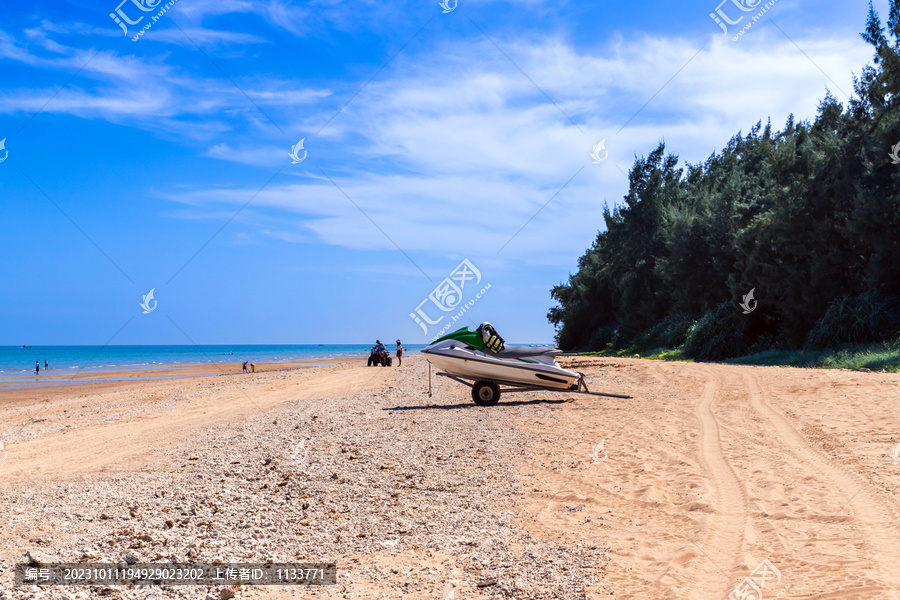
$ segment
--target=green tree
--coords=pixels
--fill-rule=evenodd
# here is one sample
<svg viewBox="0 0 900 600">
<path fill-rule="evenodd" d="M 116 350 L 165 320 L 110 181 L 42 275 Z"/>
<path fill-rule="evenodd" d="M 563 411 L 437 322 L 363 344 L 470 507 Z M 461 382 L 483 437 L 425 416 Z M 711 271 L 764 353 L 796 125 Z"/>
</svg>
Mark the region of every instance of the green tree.
<svg viewBox="0 0 900 600">
<path fill-rule="evenodd" d="M 637 158 L 629 174 L 629 190 L 621 206 L 604 211 L 604 228 L 578 263 L 578 271 L 551 291 L 558 304 L 547 315 L 557 327 L 558 341 L 564 348 L 615 347 L 672 339 L 683 329 L 686 350 L 700 357 L 720 357 L 772 344 L 795 347 L 807 342 L 821 345 L 822 340 L 854 342 L 896 336 L 889 325 L 900 295 L 900 170 L 887 155 L 900 140 L 900 0 L 891 0 L 886 28 L 871 5 L 863 38 L 875 48 L 873 66 L 866 66 L 854 84 L 854 95 L 844 107 L 829 91 L 812 122 L 789 120 L 780 132 L 758 122 L 746 136 L 739 133 L 703 163 L 679 168 L 677 157 L 666 153 L 662 143 L 645 158 Z M 759 302 L 758 309 L 745 316 L 737 305 L 752 287 Z"/>
</svg>

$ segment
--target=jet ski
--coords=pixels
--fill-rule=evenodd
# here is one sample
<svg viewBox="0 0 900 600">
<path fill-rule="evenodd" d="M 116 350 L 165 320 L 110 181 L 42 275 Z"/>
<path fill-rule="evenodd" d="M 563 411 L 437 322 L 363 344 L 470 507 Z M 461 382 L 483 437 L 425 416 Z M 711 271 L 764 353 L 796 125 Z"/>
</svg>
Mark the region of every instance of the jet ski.
<svg viewBox="0 0 900 600">
<path fill-rule="evenodd" d="M 521 346 L 507 346 L 490 323 L 484 322 L 474 332 L 465 327 L 440 338 L 421 351 L 431 364 L 450 375 L 463 379 L 563 390 L 578 390 L 581 384 L 582 374 L 561 368 L 554 357 L 563 351 L 554 348 Z"/>
</svg>

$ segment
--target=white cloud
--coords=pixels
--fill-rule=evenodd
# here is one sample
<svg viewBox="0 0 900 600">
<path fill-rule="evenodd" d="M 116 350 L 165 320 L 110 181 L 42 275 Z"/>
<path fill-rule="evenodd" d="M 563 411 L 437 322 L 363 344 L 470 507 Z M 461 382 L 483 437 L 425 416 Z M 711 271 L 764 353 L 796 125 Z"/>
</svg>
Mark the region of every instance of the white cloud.
<svg viewBox="0 0 900 600">
<path fill-rule="evenodd" d="M 392 241 L 405 250 L 453 254 L 463 244 L 491 256 L 527 223 L 500 256 L 567 264 L 589 244 L 601 222 L 602 202 L 616 203 L 627 191 L 626 172 L 636 155 L 645 155 L 664 139 L 669 150 L 694 163 L 723 147 L 732 135 L 771 115 L 777 128 L 791 112 L 799 118 L 811 117 L 827 86 L 850 93 L 853 73 L 869 60 L 871 51 L 858 37 L 797 39 L 802 52 L 773 27 L 755 27 L 735 45 L 712 35 L 699 53 L 697 43 L 678 38 L 646 37 L 583 48 L 555 38 L 494 38 L 533 83 L 480 34 L 417 54 L 411 49 L 374 79 L 319 136 L 312 134 L 362 82 L 334 81 L 320 90 L 294 80 L 251 75 L 238 79 L 242 89 L 261 107 L 285 108 L 297 116 L 282 126 L 286 131 L 307 132 L 308 161 L 289 168 L 251 203 L 260 233 L 288 241 L 310 239 L 353 248 L 394 248 Z M 220 159 L 274 170 L 288 162 L 288 146 L 253 105 L 224 78 L 197 79 L 165 61 L 102 51 L 45 110 L 127 123 L 177 139 L 208 139 L 203 154 Z M 74 72 L 92 53 L 50 41 L 47 26 L 28 33 L 24 42 L 0 31 L 0 56 L 38 68 Z M 166 198 L 227 212 L 247 201 L 258 189 L 238 181 L 225 189 L 169 192 Z M 291 8 L 281 2 L 196 2 L 183 4 L 187 22 L 199 22 L 204 16 L 265 8 L 270 19 L 291 18 Z M 6 89 L 2 111 L 35 111 L 56 90 Z M 605 137 L 611 157 L 601 165 L 591 165 L 590 147 Z M 382 233 L 315 168 L 318 163 L 385 233 Z M 275 214 L 288 217 L 296 232 L 276 222 Z M 577 176 L 557 197 L 552 196 L 582 167 Z"/>
<path fill-rule="evenodd" d="M 141 39 L 153 42 L 171 43 L 193 48 L 195 43 L 205 48 L 212 46 L 222 46 L 235 44 L 242 45 L 268 43 L 266 39 L 255 35 L 218 29 L 212 29 L 197 27 L 184 27 L 180 30 L 176 28 L 156 28 Z"/>
<path fill-rule="evenodd" d="M 619 168 L 628 171 L 636 154 L 645 155 L 665 139 L 668 150 L 694 163 L 723 147 L 734 134 L 771 115 L 777 128 L 791 111 L 799 118 L 812 117 L 825 89 L 824 70 L 844 91 L 851 91 L 852 70 L 860 71 L 870 51 L 857 39 L 798 40 L 806 55 L 790 42 L 759 29 L 736 45 L 713 41 L 688 63 L 698 49 L 686 40 L 647 38 L 586 51 L 549 39 L 537 45 L 497 40 L 504 49 L 585 131 L 580 133 L 507 59 L 481 40 L 465 45 L 417 60 L 401 76 L 388 74 L 368 86 L 336 120 L 341 134 L 315 140 L 321 148 L 303 165 L 285 170 L 284 175 L 311 174 L 322 180 L 313 163 L 318 163 L 385 233 L 381 232 L 328 181 L 274 182 L 252 202 L 259 211 L 272 210 L 297 216 L 297 237 L 353 248 L 393 249 L 395 243 L 406 251 L 455 252 L 463 245 L 487 257 L 495 254 L 529 219 L 533 219 L 504 249 L 500 257 L 567 264 L 590 243 L 601 220 L 603 200 L 615 204 L 627 191 L 627 180 Z M 247 188 L 229 191 L 217 190 L 168 195 L 170 199 L 235 205 L 246 201 L 255 190 Z M 209 155 L 261 165 L 263 155 L 279 162 L 285 150 L 219 147 L 211 149 Z M 590 147 L 605 136 L 611 157 L 601 165 L 591 165 Z M 539 210 L 580 167 L 585 167 L 560 194 Z M 651 102 L 627 127 L 616 133 L 651 96 Z M 291 240 L 291 232 L 270 226 L 282 240 Z M 660 87 L 681 68 L 681 72 L 660 92 Z"/>
<path fill-rule="evenodd" d="M 357 0 L 353 2 L 347 2 L 340 0 L 315 0 L 301 4 L 283 0 L 192 0 L 188 2 L 176 4 L 178 18 L 193 23 L 198 23 L 222 15 L 237 13 L 243 13 L 260 18 L 273 25 L 298 36 L 304 36 L 313 31 L 325 29 L 351 30 L 361 28 L 369 28 L 373 22 L 384 25 L 402 18 L 407 11 L 403 5 L 379 0 Z"/>
<path fill-rule="evenodd" d="M 233 147 L 225 141 L 214 145 L 206 152 L 206 156 L 239 163 L 270 167 L 279 163 L 285 163 L 289 160 L 287 150 L 283 147 L 269 146 L 263 147 L 247 145 L 242 145 L 238 147 Z"/>
<path fill-rule="evenodd" d="M 61 82 L 77 73 L 77 77 L 61 90 L 57 87 L 6 86 L 0 113 L 34 113 L 42 109 L 46 113 L 69 114 L 84 118 L 101 118 L 115 123 L 144 128 L 166 137 L 185 140 L 209 139 L 211 135 L 230 130 L 253 131 L 274 130 L 259 107 L 294 110 L 308 107 L 330 95 L 331 90 L 311 88 L 296 81 L 255 74 L 233 78 L 240 90 L 229 79 L 219 76 L 200 78 L 191 75 L 180 66 L 166 63 L 167 55 L 149 58 L 107 50 L 75 48 L 50 40 L 47 33 L 59 28 L 45 25 L 28 31 L 22 41 L 0 30 L 0 57 L 47 72 L 59 72 Z"/>
</svg>

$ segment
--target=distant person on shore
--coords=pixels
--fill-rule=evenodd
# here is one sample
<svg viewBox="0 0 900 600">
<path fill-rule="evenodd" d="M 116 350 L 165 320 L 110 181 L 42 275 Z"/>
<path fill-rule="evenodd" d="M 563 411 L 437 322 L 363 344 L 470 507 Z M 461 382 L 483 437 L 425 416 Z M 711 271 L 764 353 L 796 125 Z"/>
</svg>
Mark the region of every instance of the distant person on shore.
<svg viewBox="0 0 900 600">
<path fill-rule="evenodd" d="M 35 373 L 38 374 L 39 374 L 40 370 L 40 366 L 39 361 L 36 361 L 35 368 Z"/>
<path fill-rule="evenodd" d="M 255 373 L 256 369 L 256 365 L 254 363 L 250 363 L 251 371 L 251 372 Z"/>
<path fill-rule="evenodd" d="M 248 372 L 248 365 L 249 361 L 244 361 L 242 365 L 242 372 Z"/>
<path fill-rule="evenodd" d="M 402 366 L 402 359 L 403 349 L 401 343 L 402 342 L 398 339 L 396 342 L 397 345 L 396 354 L 398 361 L 398 367 Z"/>
<path fill-rule="evenodd" d="M 44 362 L 44 366 L 45 370 L 48 370 L 49 368 L 48 362 L 46 359 Z"/>
</svg>

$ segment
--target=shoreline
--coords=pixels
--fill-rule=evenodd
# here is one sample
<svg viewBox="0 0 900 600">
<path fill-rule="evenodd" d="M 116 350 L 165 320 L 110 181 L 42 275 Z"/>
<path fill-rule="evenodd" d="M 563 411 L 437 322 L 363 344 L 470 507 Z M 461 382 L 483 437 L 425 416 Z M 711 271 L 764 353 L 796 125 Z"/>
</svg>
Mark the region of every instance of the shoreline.
<svg viewBox="0 0 900 600">
<path fill-rule="evenodd" d="M 42 346 L 25 349 L 14 346 L 0 346 L 0 381 L 7 378 L 43 377 L 47 374 L 68 376 L 72 374 L 93 373 L 109 371 L 135 371 L 206 365 L 211 366 L 240 364 L 247 361 L 260 365 L 266 363 L 302 363 L 330 361 L 334 359 L 365 359 L 370 354 L 371 344 L 322 344 L 316 345 L 296 344 L 292 345 L 269 344 L 265 345 L 170 345 Z M 425 344 L 409 343 L 404 348 L 408 357 L 416 355 Z M 388 350 L 394 354 L 392 345 Z"/>
<path fill-rule="evenodd" d="M 322 359 L 300 359 L 281 362 L 256 363 L 256 373 L 241 371 L 242 362 L 232 363 L 201 363 L 177 365 L 162 365 L 143 368 L 100 368 L 67 373 L 60 371 L 42 371 L 40 375 L 0 376 L 0 402 L 4 393 L 13 391 L 58 388 L 117 382 L 159 381 L 195 377 L 215 377 L 229 375 L 251 375 L 275 371 L 286 371 L 344 364 L 359 364 L 365 361 L 365 356 Z"/>
</svg>

